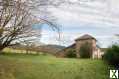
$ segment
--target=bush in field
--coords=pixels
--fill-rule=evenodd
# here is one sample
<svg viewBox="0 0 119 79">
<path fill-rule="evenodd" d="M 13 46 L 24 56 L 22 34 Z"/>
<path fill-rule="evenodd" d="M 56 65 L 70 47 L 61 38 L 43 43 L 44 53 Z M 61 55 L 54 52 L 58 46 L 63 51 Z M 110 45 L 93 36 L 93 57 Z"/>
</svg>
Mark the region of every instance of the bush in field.
<svg viewBox="0 0 119 79">
<path fill-rule="evenodd" d="M 82 44 L 80 48 L 79 53 L 81 58 L 90 58 L 92 55 L 92 47 L 90 43 L 86 42 L 87 43 Z"/>
<path fill-rule="evenodd" d="M 67 52 L 66 57 L 71 58 L 76 58 L 76 53 L 75 49 L 69 49 Z"/>
<path fill-rule="evenodd" d="M 112 46 L 108 48 L 103 57 L 104 60 L 108 62 L 108 63 L 112 65 L 117 66 L 119 65 L 119 45 L 112 45 Z"/>
</svg>

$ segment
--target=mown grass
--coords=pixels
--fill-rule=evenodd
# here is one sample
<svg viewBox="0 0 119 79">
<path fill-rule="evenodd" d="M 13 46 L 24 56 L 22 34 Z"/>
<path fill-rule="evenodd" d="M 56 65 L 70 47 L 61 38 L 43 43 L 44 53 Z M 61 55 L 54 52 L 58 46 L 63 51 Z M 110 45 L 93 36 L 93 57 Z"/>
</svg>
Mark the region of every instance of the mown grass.
<svg viewBox="0 0 119 79">
<path fill-rule="evenodd" d="M 0 79 L 109 79 L 109 69 L 108 65 L 107 65 L 101 60 L 83 59 L 74 59 L 62 58 L 58 58 L 48 55 L 33 55 L 15 54 L 3 54 L 5 55 L 0 55 Z"/>
</svg>

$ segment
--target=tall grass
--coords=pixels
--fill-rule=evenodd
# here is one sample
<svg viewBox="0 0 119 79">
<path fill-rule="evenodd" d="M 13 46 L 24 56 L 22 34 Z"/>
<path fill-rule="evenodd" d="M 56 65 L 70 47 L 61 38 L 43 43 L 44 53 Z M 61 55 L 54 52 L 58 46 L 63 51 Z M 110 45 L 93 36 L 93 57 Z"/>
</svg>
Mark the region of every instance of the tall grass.
<svg viewBox="0 0 119 79">
<path fill-rule="evenodd" d="M 109 79 L 108 76 L 109 76 L 108 73 L 109 72 L 108 67 L 104 62 L 100 60 L 82 59 L 74 59 L 60 58 L 56 58 L 52 56 L 48 55 L 26 55 L 20 54 L 22 55 L 12 54 L 6 54 L 4 55 L 0 55 L 0 79 Z M 2 71 L 2 75 L 1 73 Z"/>
</svg>

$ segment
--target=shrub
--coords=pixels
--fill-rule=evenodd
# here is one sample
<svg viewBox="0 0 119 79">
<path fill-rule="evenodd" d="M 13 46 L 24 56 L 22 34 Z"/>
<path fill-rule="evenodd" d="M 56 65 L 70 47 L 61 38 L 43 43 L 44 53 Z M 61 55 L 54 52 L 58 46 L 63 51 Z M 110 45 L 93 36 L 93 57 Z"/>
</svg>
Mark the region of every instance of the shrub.
<svg viewBox="0 0 119 79">
<path fill-rule="evenodd" d="M 87 43 L 82 44 L 80 48 L 79 53 L 81 58 L 90 58 L 92 55 L 92 45 L 90 43 L 86 42 Z"/>
<path fill-rule="evenodd" d="M 66 57 L 71 58 L 76 58 L 76 53 L 75 49 L 69 49 L 67 52 Z"/>
<path fill-rule="evenodd" d="M 104 60 L 108 62 L 108 63 L 112 65 L 117 66 L 119 65 L 119 45 L 112 45 L 112 46 L 108 48 L 103 57 Z"/>
</svg>

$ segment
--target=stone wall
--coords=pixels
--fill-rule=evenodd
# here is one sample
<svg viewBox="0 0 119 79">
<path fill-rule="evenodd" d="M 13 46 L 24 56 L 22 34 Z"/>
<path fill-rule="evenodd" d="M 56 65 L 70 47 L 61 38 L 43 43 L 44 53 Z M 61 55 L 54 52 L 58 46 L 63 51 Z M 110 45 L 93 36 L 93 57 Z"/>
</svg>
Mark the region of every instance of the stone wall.
<svg viewBox="0 0 119 79">
<path fill-rule="evenodd" d="M 90 43 L 92 47 L 92 56 L 93 54 L 93 53 L 96 49 L 96 40 L 92 39 L 88 39 L 86 40 L 80 40 L 76 41 L 76 53 L 78 58 L 80 58 L 80 52 L 79 52 L 81 45 L 85 44 L 86 43 Z"/>
<path fill-rule="evenodd" d="M 66 57 L 66 55 L 68 52 L 68 50 L 73 49 L 77 50 L 76 51 L 77 58 L 80 58 L 80 52 L 79 52 L 81 45 L 82 45 L 88 42 L 89 43 L 91 44 L 92 48 L 92 58 L 94 59 L 98 59 L 103 57 L 101 56 L 105 53 L 103 52 L 101 52 L 100 47 L 99 49 L 96 45 L 96 40 L 94 39 L 89 39 L 85 40 L 78 40 L 74 42 L 76 43 L 62 50 L 58 53 L 57 52 L 57 57 Z"/>
</svg>

